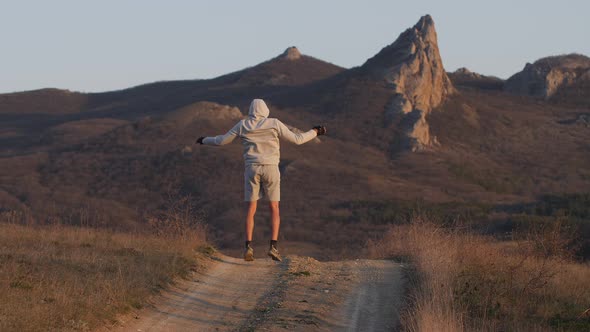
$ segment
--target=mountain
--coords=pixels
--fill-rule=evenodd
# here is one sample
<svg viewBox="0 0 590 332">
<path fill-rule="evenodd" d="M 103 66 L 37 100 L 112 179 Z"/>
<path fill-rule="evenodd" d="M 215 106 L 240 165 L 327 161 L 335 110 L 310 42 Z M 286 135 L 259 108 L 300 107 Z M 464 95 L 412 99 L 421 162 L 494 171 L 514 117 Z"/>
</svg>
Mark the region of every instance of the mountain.
<svg viewBox="0 0 590 332">
<path fill-rule="evenodd" d="M 381 50 L 378 54 L 366 61 L 361 68 L 365 72 L 384 80 L 390 84 L 394 94 L 386 111 L 386 116 L 391 122 L 400 117 L 400 125 L 405 133 L 407 141 L 405 145 L 415 151 L 429 147 L 436 143 L 436 139 L 431 137 L 429 127 L 426 118 L 431 111 L 438 106 L 449 96 L 456 92 L 444 69 L 439 52 L 436 30 L 432 18 L 427 15 L 420 19 L 416 25 L 402 33 L 394 43 Z"/>
<path fill-rule="evenodd" d="M 193 208 L 201 212 L 211 232 L 212 240 L 222 247 L 241 247 L 243 160 L 238 142 L 219 148 L 193 144 L 198 136 L 223 134 L 245 114 L 252 98 L 263 98 L 269 103 L 271 117 L 276 117 L 292 127 L 305 130 L 316 124 L 326 124 L 329 135 L 305 146 L 281 145 L 282 217 L 282 240 L 297 242 L 302 246 L 322 245 L 324 258 L 352 254 L 393 222 L 401 222 L 411 213 L 408 206 L 444 214 L 447 221 L 466 214 L 490 230 L 513 226 L 513 212 L 538 200 L 541 195 L 588 192 L 590 188 L 590 132 L 587 125 L 590 112 L 579 104 L 590 97 L 583 79 L 555 92 L 549 100 L 503 91 L 497 79 L 465 71 L 447 74 L 441 61 L 433 18 L 427 15 L 359 67 L 345 69 L 303 54 L 294 47 L 258 65 L 212 79 L 151 83 L 119 91 L 85 94 L 52 89 L 0 95 L 0 215 L 27 222 L 80 224 L 139 230 L 151 215 L 165 212 L 188 196 Z M 268 237 L 267 209 L 260 209 L 255 231 L 258 240 Z M 561 99 L 576 93 L 576 105 Z"/>
<path fill-rule="evenodd" d="M 343 71 L 341 67 L 301 54 L 297 48 L 291 47 L 276 57 L 255 66 L 208 80 L 192 80 L 159 82 L 142 85 L 123 90 L 100 93 L 81 93 L 55 89 L 46 89 L 7 94 L 0 94 L 0 156 L 6 148 L 11 154 L 15 148 L 20 150 L 35 146 L 47 136 L 43 132 L 51 127 L 73 121 L 84 122 L 95 119 L 113 119 L 125 121 L 133 121 L 146 116 L 155 116 L 176 110 L 197 101 L 209 101 L 246 107 L 252 96 L 266 97 L 302 84 L 306 84 L 332 76 Z"/>
<path fill-rule="evenodd" d="M 590 81 L 590 58 L 579 54 L 567 54 L 569 55 L 554 56 L 543 58 L 538 60 L 533 63 L 527 63 L 522 71 L 513 75 L 506 81 L 505 90 L 516 94 L 528 95 L 548 99 L 560 90 L 567 89 L 572 86 L 577 84 L 581 81 Z"/>
<path fill-rule="evenodd" d="M 195 100 L 223 98 L 225 102 L 228 96 L 237 95 L 235 100 L 241 100 L 243 94 L 264 94 L 281 88 L 306 84 L 332 76 L 346 69 L 300 53 L 296 47 L 290 47 L 278 56 L 251 67 L 215 78 L 206 80 L 166 81 L 147 84 L 122 90 L 103 93 L 91 93 L 87 94 L 56 89 L 45 89 L 0 95 L 0 114 L 60 114 L 86 112 L 100 113 L 111 116 L 135 116 L 139 113 L 164 112 Z"/>
<path fill-rule="evenodd" d="M 344 70 L 344 68 L 328 63 L 306 55 L 302 55 L 297 47 L 293 46 L 286 49 L 283 53 L 276 57 L 252 67 L 237 72 L 222 76 L 216 80 L 232 86 L 246 86 L 275 85 L 289 86 L 306 84 L 315 81 L 332 76 Z"/>
</svg>

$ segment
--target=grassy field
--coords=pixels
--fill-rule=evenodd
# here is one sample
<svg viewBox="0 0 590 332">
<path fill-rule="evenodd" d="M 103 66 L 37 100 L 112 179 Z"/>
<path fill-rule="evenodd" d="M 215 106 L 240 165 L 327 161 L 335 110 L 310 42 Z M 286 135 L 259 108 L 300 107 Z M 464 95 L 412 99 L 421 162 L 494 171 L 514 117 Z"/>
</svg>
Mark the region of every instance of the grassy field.
<svg viewBox="0 0 590 332">
<path fill-rule="evenodd" d="M 88 228 L 57 226 L 24 226 L 0 222 L 0 331 L 46 331 L 53 330 L 68 331 L 72 330 L 83 331 L 114 322 L 118 314 L 124 313 L 133 308 L 141 308 L 149 298 L 178 277 L 187 276 L 191 270 L 199 268 L 199 254 L 194 249 L 205 245 L 204 232 L 194 231 L 171 237 L 162 235 L 119 233 Z"/>
<path fill-rule="evenodd" d="M 590 319 L 586 310 L 590 307 L 590 265 L 575 262 L 569 254 L 567 231 L 557 223 L 550 227 L 538 230 L 517 241 L 497 241 L 491 238 L 472 235 L 461 230 L 446 228 L 418 220 L 408 225 L 393 226 L 383 239 L 369 245 L 373 257 L 395 257 L 412 262 L 415 270 L 411 278 L 410 304 L 403 318 L 404 324 L 409 331 L 571 331 L 590 330 Z"/>
</svg>

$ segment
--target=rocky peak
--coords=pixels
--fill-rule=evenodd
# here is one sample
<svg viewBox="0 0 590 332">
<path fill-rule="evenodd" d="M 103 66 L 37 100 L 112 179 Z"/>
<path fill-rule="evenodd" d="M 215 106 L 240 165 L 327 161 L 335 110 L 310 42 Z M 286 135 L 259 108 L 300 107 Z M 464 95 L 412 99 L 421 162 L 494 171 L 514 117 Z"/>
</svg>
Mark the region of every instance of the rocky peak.
<svg viewBox="0 0 590 332">
<path fill-rule="evenodd" d="M 468 69 L 466 67 L 462 67 L 460 68 L 459 68 L 454 72 L 455 74 L 468 75 L 472 74 L 472 72 Z"/>
<path fill-rule="evenodd" d="M 583 55 L 575 54 L 567 54 L 569 55 L 554 56 L 543 58 L 538 60 L 533 63 L 527 63 L 522 71 L 513 75 L 506 81 L 505 90 L 513 93 L 533 96 L 545 98 L 550 98 L 559 89 L 573 84 L 582 79 L 587 79 L 590 75 L 590 58 Z"/>
<path fill-rule="evenodd" d="M 471 71 L 465 67 L 461 67 L 452 73 L 454 75 L 466 77 L 475 78 L 480 78 L 483 76 L 479 74 Z"/>
<path fill-rule="evenodd" d="M 432 17 L 429 15 L 424 15 L 420 19 L 413 28 L 415 33 L 420 35 L 424 41 L 431 43 L 437 44 L 437 36 Z"/>
<path fill-rule="evenodd" d="M 382 79 L 391 84 L 394 93 L 387 111 L 388 121 L 393 122 L 402 117 L 400 123 L 403 123 L 407 142 L 403 146 L 415 151 L 437 144 L 435 139 L 430 136 L 428 124 L 425 119 L 428 113 L 441 104 L 447 97 L 455 92 L 454 88 L 444 69 L 438 47 L 437 35 L 434 22 L 430 15 L 425 15 L 411 28 L 402 33 L 393 44 L 385 47 L 376 55 L 367 61 L 361 68 L 371 76 Z"/>
<path fill-rule="evenodd" d="M 294 46 L 292 46 L 288 48 L 278 57 L 280 58 L 290 60 L 296 60 L 301 58 L 303 56 L 302 55 L 299 50 Z"/>
</svg>

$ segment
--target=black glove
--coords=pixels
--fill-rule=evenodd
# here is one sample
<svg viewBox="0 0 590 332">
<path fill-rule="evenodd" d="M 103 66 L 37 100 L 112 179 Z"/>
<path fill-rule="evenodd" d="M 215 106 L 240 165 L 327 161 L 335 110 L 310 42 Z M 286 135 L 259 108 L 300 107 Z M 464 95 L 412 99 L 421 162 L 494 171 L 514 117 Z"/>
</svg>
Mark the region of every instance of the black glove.
<svg viewBox="0 0 590 332">
<path fill-rule="evenodd" d="M 202 145 L 203 143 L 203 139 L 206 137 L 199 137 L 196 141 L 196 143 L 198 143 Z"/>
<path fill-rule="evenodd" d="M 325 135 L 327 131 L 325 126 L 316 126 L 312 128 L 312 129 L 316 130 L 318 136 Z"/>
</svg>

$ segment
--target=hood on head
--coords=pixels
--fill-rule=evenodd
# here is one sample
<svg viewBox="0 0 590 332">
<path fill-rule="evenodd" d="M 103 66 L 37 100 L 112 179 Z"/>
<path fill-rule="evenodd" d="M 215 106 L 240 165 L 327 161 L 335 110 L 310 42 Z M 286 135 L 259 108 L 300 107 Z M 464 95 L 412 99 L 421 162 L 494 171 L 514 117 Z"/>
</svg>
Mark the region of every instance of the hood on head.
<svg viewBox="0 0 590 332">
<path fill-rule="evenodd" d="M 262 99 L 254 99 L 251 103 L 249 109 L 249 117 L 257 119 L 262 118 L 267 118 L 269 115 L 269 109 L 265 103 Z"/>
</svg>

